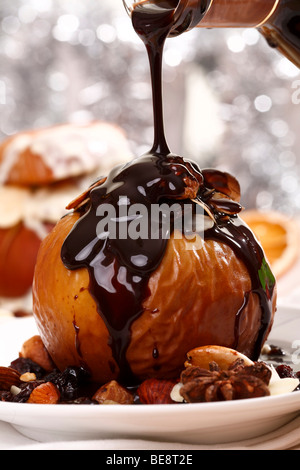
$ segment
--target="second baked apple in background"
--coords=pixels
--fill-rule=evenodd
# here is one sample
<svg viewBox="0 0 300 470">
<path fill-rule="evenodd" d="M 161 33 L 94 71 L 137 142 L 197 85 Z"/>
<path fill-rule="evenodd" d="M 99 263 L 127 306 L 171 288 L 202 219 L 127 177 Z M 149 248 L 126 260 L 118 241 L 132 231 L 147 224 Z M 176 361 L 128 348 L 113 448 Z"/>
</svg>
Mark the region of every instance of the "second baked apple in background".
<svg viewBox="0 0 300 470">
<path fill-rule="evenodd" d="M 59 125 L 44 129 L 25 131 L 9 138 L 0 145 L 0 311 L 18 315 L 31 312 L 31 288 L 36 257 L 41 242 L 58 221 L 66 212 L 65 208 L 68 202 L 81 191 L 110 169 L 112 165 L 125 162 L 130 156 L 129 144 L 123 130 L 110 123 L 96 121 L 85 125 L 67 124 Z"/>
</svg>

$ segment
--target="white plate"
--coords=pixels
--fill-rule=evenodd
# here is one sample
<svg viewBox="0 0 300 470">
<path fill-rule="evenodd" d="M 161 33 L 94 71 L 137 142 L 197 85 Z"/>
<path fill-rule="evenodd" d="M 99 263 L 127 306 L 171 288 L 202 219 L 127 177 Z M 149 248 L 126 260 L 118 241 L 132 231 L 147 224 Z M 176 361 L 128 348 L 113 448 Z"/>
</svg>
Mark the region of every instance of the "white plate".
<svg viewBox="0 0 300 470">
<path fill-rule="evenodd" d="M 108 405 L 99 406 L 83 405 L 44 405 L 9 403 L 0 402 L 0 420 L 7 422 L 24 435 L 40 442 L 118 438 L 132 438 L 147 439 L 169 442 L 179 442 L 191 444 L 218 444 L 253 438 L 274 430 L 285 424 L 295 417 L 300 409 L 300 391 L 284 395 L 228 402 L 176 405 Z M 0 320 L 0 365 L 6 366 L 17 357 L 19 349 L 24 341 L 37 332 L 32 318 Z M 269 342 L 290 348 L 294 347 L 295 359 L 298 359 L 297 347 L 300 351 L 300 311 L 288 308 L 280 307 Z"/>
</svg>

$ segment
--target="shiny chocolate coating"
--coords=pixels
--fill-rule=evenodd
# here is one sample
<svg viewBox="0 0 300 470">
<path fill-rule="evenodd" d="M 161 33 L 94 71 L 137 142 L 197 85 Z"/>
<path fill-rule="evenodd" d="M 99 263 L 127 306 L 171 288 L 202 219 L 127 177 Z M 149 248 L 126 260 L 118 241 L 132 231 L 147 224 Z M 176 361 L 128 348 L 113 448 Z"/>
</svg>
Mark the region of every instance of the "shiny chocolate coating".
<svg viewBox="0 0 300 470">
<path fill-rule="evenodd" d="M 207 260 L 213 259 L 215 250 L 220 246 L 221 259 L 205 267 L 210 285 L 210 292 L 214 290 L 212 273 L 217 273 L 224 280 L 224 271 L 227 262 L 233 255 L 238 259 L 237 278 L 231 271 L 235 265 L 231 263 L 228 274 L 237 286 L 240 281 L 238 277 L 249 278 L 239 289 L 244 289 L 237 298 L 234 285 L 229 282 L 229 290 L 223 294 L 228 311 L 224 313 L 224 320 L 230 323 L 230 339 L 223 338 L 224 345 L 239 348 L 246 314 L 250 316 L 252 306 L 255 301 L 260 311 L 258 322 L 256 313 L 249 349 L 243 344 L 243 352 L 249 353 L 253 359 L 257 359 L 271 326 L 274 312 L 275 281 L 261 247 L 248 227 L 240 221 L 238 215 L 242 208 L 239 203 L 239 186 L 235 179 L 226 173 L 211 169 L 201 170 L 195 163 L 172 154 L 168 147 L 164 132 L 161 79 L 164 42 L 172 30 L 177 2 L 163 1 L 154 5 L 151 1 L 137 4 L 132 15 L 133 26 L 146 45 L 150 63 L 153 93 L 154 121 L 154 143 L 150 152 L 123 166 L 116 167 L 102 183 L 90 190 L 83 204 L 77 209 L 78 219 L 62 245 L 61 258 L 67 270 L 74 271 L 84 268 L 89 272 L 89 291 L 97 306 L 98 312 L 107 328 L 112 356 L 119 369 L 118 380 L 127 385 L 138 383 L 141 378 L 155 372 L 155 365 L 151 373 L 148 365 L 159 360 L 164 347 L 153 342 L 151 359 L 142 357 L 142 365 L 131 367 L 138 361 L 132 348 L 132 335 L 140 321 L 149 313 L 146 306 L 151 304 L 153 319 L 158 312 L 151 302 L 153 293 L 150 286 L 156 274 L 162 269 L 175 227 L 176 215 L 171 219 L 171 225 L 160 223 L 157 237 L 135 239 L 96 234 L 99 220 L 98 210 L 105 203 L 115 208 L 119 233 L 128 228 L 131 221 L 128 217 L 124 219 L 118 215 L 120 207 L 123 203 L 130 207 L 141 203 L 147 209 L 148 225 L 151 226 L 151 205 L 164 203 L 171 206 L 176 201 L 184 212 L 199 205 L 204 208 L 203 217 L 209 217 L 213 223 L 204 232 L 204 241 L 209 245 Z M 203 334 L 201 329 L 213 328 L 220 329 L 222 324 L 213 326 L 217 317 L 219 323 L 223 312 L 216 312 L 218 307 L 201 304 L 200 309 L 210 309 L 214 315 L 201 326 L 202 312 L 195 312 L 187 325 L 181 317 L 179 331 L 174 318 L 169 318 L 170 331 L 177 331 L 178 337 L 173 339 L 174 358 L 169 358 L 162 371 L 157 367 L 156 373 L 174 374 L 183 359 L 180 354 L 176 358 L 176 342 L 186 345 L 187 350 L 200 345 L 201 341 L 214 336 L 209 333 Z M 199 344 L 187 344 L 188 338 L 181 339 L 193 324 L 193 342 L 197 340 L 198 333 Z M 180 290 L 180 270 L 173 289 Z M 76 327 L 76 343 L 79 352 L 80 330 Z M 151 319 L 145 323 L 150 327 L 146 343 L 151 339 Z M 222 335 L 216 335 L 217 340 L 222 341 Z M 220 285 L 214 289 L 220 293 Z M 197 300 L 193 291 L 192 299 Z M 227 335 L 227 325 L 223 325 Z M 178 311 L 182 310 L 178 304 Z"/>
</svg>

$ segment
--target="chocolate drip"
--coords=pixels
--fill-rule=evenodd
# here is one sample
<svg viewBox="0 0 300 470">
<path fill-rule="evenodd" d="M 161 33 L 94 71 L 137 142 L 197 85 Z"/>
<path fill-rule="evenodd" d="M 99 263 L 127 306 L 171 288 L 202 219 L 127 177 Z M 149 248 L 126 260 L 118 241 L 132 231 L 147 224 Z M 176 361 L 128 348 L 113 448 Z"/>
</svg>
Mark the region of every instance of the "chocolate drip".
<svg viewBox="0 0 300 470">
<path fill-rule="evenodd" d="M 162 220 L 157 221 L 157 236 L 134 239 L 127 235 L 130 223 L 139 223 L 139 219 L 121 215 L 124 207 L 128 208 L 141 203 L 146 209 L 146 214 L 140 214 L 141 220 L 148 222 L 148 228 L 152 226 L 151 211 L 153 204 L 168 204 L 179 203 L 183 209 L 196 203 L 190 200 L 197 200 L 215 216 L 215 223 L 212 229 L 205 233 L 206 237 L 228 244 L 245 263 L 249 270 L 254 291 L 259 295 L 262 311 L 262 326 L 257 343 L 255 355 L 258 353 L 271 317 L 271 300 L 275 281 L 269 275 L 267 289 L 260 280 L 267 278 L 260 275 L 264 261 L 263 252 L 251 233 L 246 227 L 234 225 L 233 220 L 241 208 L 235 197 L 238 190 L 234 179 L 227 174 L 212 170 L 206 170 L 202 173 L 196 164 L 170 153 L 165 137 L 163 122 L 163 113 L 161 81 L 163 46 L 173 27 L 175 9 L 178 1 L 166 1 L 138 3 L 132 14 L 133 25 L 136 31 L 145 43 L 149 56 L 153 93 L 154 125 L 154 144 L 150 152 L 124 166 L 116 167 L 98 187 L 93 187 L 88 195 L 88 202 L 79 208 L 81 216 L 64 242 L 61 253 L 64 264 L 69 269 L 87 268 L 90 275 L 90 291 L 98 306 L 98 310 L 108 329 L 113 356 L 120 369 L 120 382 L 132 386 L 135 381 L 126 358 L 126 354 L 131 336 L 131 325 L 143 312 L 143 303 L 149 295 L 148 281 L 151 275 L 158 267 L 163 259 L 170 234 L 174 229 L 176 214 L 172 215 L 171 226 Z M 97 234 L 98 223 L 106 217 L 108 228 L 113 221 L 117 229 L 117 236 L 112 237 L 108 229 Z M 106 203 L 116 211 L 112 215 L 98 214 Z M 157 356 L 157 349 L 155 345 L 153 354 Z"/>
<path fill-rule="evenodd" d="M 262 314 L 261 321 L 261 325 L 256 342 L 252 359 L 256 361 L 259 357 L 271 319 L 272 309 L 272 302 L 275 284 L 275 279 L 265 259 L 264 253 L 252 232 L 246 225 L 241 222 L 238 224 L 234 218 L 230 218 L 226 220 L 219 220 L 215 226 L 205 232 L 205 239 L 209 239 L 226 244 L 233 250 L 238 258 L 243 261 L 249 272 L 252 283 L 252 292 L 258 295 Z M 236 315 L 236 330 L 238 330 L 238 325 L 241 315 L 248 303 L 249 293 L 245 293 L 244 303 Z M 236 347 L 238 342 L 238 331 L 236 331 Z"/>
<path fill-rule="evenodd" d="M 124 209 L 140 203 L 146 208 L 147 225 L 150 229 L 154 221 L 151 218 L 151 205 L 161 203 L 172 204 L 180 198 L 182 206 L 186 202 L 185 197 L 186 187 L 185 180 L 192 181 L 198 185 L 202 178 L 200 172 L 196 173 L 194 167 L 180 157 L 149 154 L 136 160 L 125 166 L 114 169 L 103 185 L 93 189 L 90 193 L 90 201 L 89 205 L 63 244 L 61 255 L 65 266 L 70 269 L 87 268 L 90 273 L 90 291 L 99 306 L 99 310 L 110 334 L 113 353 L 125 378 L 131 377 L 126 358 L 126 351 L 130 338 L 130 325 L 143 312 L 142 303 L 149 294 L 148 281 L 150 276 L 158 267 L 164 255 L 168 239 L 176 218 L 176 213 L 171 221 L 171 228 L 163 219 L 157 221 L 157 238 L 150 237 L 136 240 L 128 236 L 129 226 L 133 221 L 128 215 L 123 216 Z M 107 224 L 115 224 L 118 233 L 116 239 L 96 233 L 101 216 L 97 215 L 98 209 L 103 204 L 109 205 L 116 210 L 107 219 Z M 141 214 L 140 224 L 145 216 Z"/>
</svg>

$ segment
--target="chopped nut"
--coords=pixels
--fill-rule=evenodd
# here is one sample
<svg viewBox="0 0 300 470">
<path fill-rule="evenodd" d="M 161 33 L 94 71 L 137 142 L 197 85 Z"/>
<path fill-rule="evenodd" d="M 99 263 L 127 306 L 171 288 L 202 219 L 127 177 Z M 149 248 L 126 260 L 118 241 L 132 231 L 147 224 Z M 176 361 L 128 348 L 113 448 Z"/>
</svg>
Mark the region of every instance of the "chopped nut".
<svg viewBox="0 0 300 470">
<path fill-rule="evenodd" d="M 36 374 L 28 372 L 23 374 L 20 377 L 20 381 L 25 382 L 31 382 L 36 380 L 37 378 L 36 379 Z"/>
<path fill-rule="evenodd" d="M 14 385 L 12 387 L 11 385 L 10 393 L 14 396 L 18 395 L 21 391 L 22 390 L 18 387 Z"/>
<path fill-rule="evenodd" d="M 176 382 L 170 380 L 148 379 L 142 383 L 139 387 L 137 391 L 141 403 L 146 404 L 170 404 L 174 403 L 171 397 L 172 391 Z"/>
<path fill-rule="evenodd" d="M 95 400 L 100 404 L 133 404 L 134 398 L 132 394 L 128 390 L 123 387 L 117 382 L 113 380 L 99 388 L 94 395 L 93 398 Z"/>
<path fill-rule="evenodd" d="M 186 185 L 184 194 L 182 197 L 182 199 L 195 199 L 197 196 L 198 191 L 200 186 L 199 181 L 198 182 L 195 178 L 187 177 L 183 179 Z"/>
<path fill-rule="evenodd" d="M 54 369 L 54 365 L 52 360 L 42 341 L 41 336 L 37 335 L 26 341 L 23 345 L 20 353 L 20 357 L 30 359 L 37 364 L 42 367 L 45 371 L 49 372 Z"/>
<path fill-rule="evenodd" d="M 35 388 L 34 389 L 31 393 L 27 402 L 27 403 L 42 404 L 55 404 L 59 403 L 60 395 L 59 391 L 55 385 L 50 382 L 48 382 L 40 385 Z"/>
<path fill-rule="evenodd" d="M 170 395 L 172 400 L 177 403 L 183 403 L 184 401 L 184 399 L 180 393 L 180 389 L 182 388 L 183 384 L 179 382 L 173 388 Z"/>
<path fill-rule="evenodd" d="M 18 386 L 20 383 L 20 373 L 17 371 L 11 368 L 5 367 L 0 367 L 0 390 L 7 391 L 9 391 L 12 385 Z"/>
</svg>

